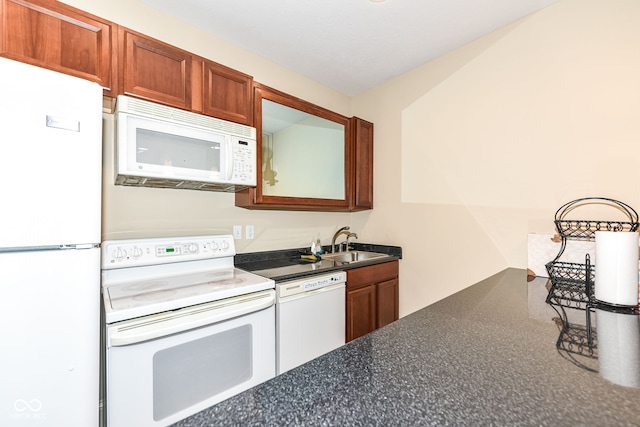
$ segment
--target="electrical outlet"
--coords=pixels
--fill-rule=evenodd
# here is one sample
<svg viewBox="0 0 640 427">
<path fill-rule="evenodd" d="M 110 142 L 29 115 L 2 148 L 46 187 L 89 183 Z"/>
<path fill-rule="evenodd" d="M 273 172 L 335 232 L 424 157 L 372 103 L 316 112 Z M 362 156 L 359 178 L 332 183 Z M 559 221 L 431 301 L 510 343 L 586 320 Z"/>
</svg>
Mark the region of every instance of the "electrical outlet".
<svg viewBox="0 0 640 427">
<path fill-rule="evenodd" d="M 233 238 L 237 240 L 243 239 L 242 238 L 242 226 L 240 225 L 234 225 L 233 228 Z"/>
<path fill-rule="evenodd" d="M 246 239 L 254 239 L 254 225 L 247 225 L 245 231 Z"/>
</svg>

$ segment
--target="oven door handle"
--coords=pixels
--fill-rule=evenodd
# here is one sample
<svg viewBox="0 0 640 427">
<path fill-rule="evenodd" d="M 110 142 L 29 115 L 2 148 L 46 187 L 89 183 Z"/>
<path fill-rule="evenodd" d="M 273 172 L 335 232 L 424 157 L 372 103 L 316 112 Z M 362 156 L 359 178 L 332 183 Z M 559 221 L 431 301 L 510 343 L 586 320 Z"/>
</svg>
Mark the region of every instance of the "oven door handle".
<svg viewBox="0 0 640 427">
<path fill-rule="evenodd" d="M 134 319 L 107 326 L 108 346 L 110 347 L 130 345 L 220 322 L 264 309 L 274 305 L 275 301 L 275 292 L 271 290 L 227 299 L 148 316 L 138 319 Z"/>
</svg>

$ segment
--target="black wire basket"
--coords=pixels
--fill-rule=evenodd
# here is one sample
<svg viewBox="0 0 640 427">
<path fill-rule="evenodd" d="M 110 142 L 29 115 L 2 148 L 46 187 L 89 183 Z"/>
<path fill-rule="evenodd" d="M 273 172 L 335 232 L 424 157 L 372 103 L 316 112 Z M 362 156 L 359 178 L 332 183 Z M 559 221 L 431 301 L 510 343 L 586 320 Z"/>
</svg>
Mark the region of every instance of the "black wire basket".
<svg viewBox="0 0 640 427">
<path fill-rule="evenodd" d="M 552 284 L 546 301 L 562 301 L 577 308 L 583 307 L 582 303 L 592 301 L 594 297 L 595 275 L 595 265 L 591 264 L 589 253 L 585 254 L 585 263 L 564 262 L 559 260 L 566 248 L 568 242 L 572 240 L 585 241 L 595 241 L 595 232 L 600 231 L 633 232 L 639 229 L 638 215 L 636 211 L 627 204 L 613 199 L 599 197 L 583 198 L 566 203 L 556 211 L 554 222 L 558 233 L 561 237 L 561 246 L 559 252 L 553 260 L 545 265 Z M 621 220 L 603 220 L 569 219 L 568 215 L 576 209 L 589 205 L 601 205 L 615 209 L 625 218 Z"/>
<path fill-rule="evenodd" d="M 547 297 L 547 303 L 554 301 L 560 304 L 577 308 L 584 309 L 584 304 L 592 300 L 594 297 L 595 266 L 590 264 L 590 257 L 587 253 L 584 264 L 554 261 L 545 265 L 552 284 Z"/>
<path fill-rule="evenodd" d="M 595 232 L 600 231 L 609 231 L 632 232 L 638 230 L 639 225 L 637 212 L 630 206 L 622 202 L 613 199 L 598 197 L 591 198 L 582 198 L 567 203 L 559 208 L 556 212 L 554 222 L 556 229 L 562 240 L 562 246 L 555 260 L 561 256 L 566 246 L 567 240 L 595 240 Z M 569 219 L 568 215 L 575 210 L 589 205 L 602 205 L 616 210 L 624 216 L 624 220 L 601 220 L 579 219 Z"/>
</svg>

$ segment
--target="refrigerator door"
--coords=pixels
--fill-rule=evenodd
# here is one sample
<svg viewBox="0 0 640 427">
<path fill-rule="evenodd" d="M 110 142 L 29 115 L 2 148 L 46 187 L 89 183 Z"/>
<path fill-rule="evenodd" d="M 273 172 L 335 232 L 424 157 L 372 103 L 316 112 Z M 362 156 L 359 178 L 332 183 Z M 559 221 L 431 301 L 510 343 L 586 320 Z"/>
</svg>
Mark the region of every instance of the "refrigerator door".
<svg viewBox="0 0 640 427">
<path fill-rule="evenodd" d="M 95 83 L 0 57 L 0 158 L 2 162 L 0 169 L 0 205 L 0 248 L 38 247 L 51 245 L 96 243 L 100 241 L 101 192 L 102 89 Z"/>
<path fill-rule="evenodd" d="M 0 354 L 0 426 L 46 426 L 85 427 L 98 425 L 99 379 L 99 271 L 100 249 L 90 249 L 0 253 L 0 282 L 2 286 L 3 307 L 0 311 L 0 335 L 2 346 Z"/>
</svg>

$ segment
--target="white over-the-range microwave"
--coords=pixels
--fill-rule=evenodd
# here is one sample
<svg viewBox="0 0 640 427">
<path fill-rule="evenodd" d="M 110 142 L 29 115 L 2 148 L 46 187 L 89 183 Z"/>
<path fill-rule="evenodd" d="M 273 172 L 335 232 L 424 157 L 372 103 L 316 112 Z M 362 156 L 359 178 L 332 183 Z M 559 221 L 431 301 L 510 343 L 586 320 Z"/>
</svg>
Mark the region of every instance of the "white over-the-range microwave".
<svg viewBox="0 0 640 427">
<path fill-rule="evenodd" d="M 194 113 L 130 97 L 121 95 L 117 97 L 116 112 L 116 139 L 115 184 L 120 185 L 234 192 L 256 185 L 256 128 Z"/>
</svg>

